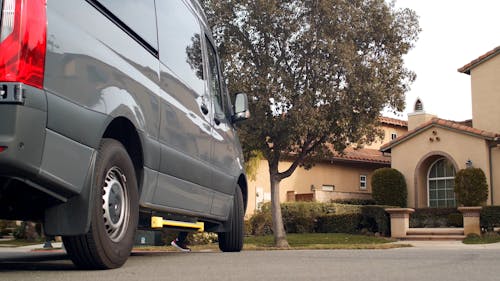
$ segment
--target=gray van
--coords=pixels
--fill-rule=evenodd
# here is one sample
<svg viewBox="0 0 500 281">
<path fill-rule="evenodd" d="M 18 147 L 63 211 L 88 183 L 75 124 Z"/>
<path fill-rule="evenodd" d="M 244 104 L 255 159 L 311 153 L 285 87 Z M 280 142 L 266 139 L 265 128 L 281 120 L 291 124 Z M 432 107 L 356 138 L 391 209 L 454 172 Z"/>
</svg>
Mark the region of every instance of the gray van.
<svg viewBox="0 0 500 281">
<path fill-rule="evenodd" d="M 218 233 L 220 250 L 225 251 L 241 251 L 243 241 L 243 220 L 247 199 L 247 186 L 241 149 L 234 124 L 248 117 L 247 95 L 238 94 L 233 108 L 223 81 L 216 49 L 202 9 L 196 0 L 1 0 L 0 37 L 0 219 L 41 221 L 46 235 L 62 235 L 65 247 L 74 264 L 81 268 L 102 269 L 119 267 L 125 263 L 132 249 L 136 228 L 149 229 L 165 227 L 181 230 L 203 230 Z"/>
</svg>

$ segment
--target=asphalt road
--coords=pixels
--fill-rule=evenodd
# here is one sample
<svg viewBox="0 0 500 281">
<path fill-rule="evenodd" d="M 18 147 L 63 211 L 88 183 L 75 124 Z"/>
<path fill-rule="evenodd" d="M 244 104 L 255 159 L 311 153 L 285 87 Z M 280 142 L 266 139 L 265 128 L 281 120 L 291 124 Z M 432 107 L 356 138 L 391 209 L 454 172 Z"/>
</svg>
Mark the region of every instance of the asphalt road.
<svg viewBox="0 0 500 281">
<path fill-rule="evenodd" d="M 388 281 L 392 280 L 403 281 L 417 281 L 448 280 L 452 281 L 500 280 L 500 247 L 442 247 L 433 245 L 426 247 L 404 248 L 385 250 L 334 250 L 246 251 L 239 253 L 202 252 L 182 253 L 171 252 L 165 253 L 135 253 L 121 269 L 102 271 L 80 271 L 75 268 L 63 253 L 18 253 L 0 252 L 0 280 L 56 280 L 61 281 L 90 280 L 94 281 L 109 280 L 117 281 L 148 280 L 239 280 L 297 280 Z"/>
</svg>

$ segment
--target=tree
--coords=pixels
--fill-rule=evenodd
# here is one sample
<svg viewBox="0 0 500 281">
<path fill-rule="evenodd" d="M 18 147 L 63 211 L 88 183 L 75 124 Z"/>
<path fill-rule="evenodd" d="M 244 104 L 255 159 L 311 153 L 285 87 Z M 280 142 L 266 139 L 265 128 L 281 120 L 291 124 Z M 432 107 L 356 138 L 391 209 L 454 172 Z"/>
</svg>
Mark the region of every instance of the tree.
<svg viewBox="0 0 500 281">
<path fill-rule="evenodd" d="M 279 184 L 300 166 L 310 169 L 316 160 L 332 154 L 332 149 L 340 153 L 351 142 L 371 142 L 381 133 L 376 127 L 381 110 L 386 106 L 401 112 L 404 105 L 404 94 L 415 77 L 414 73 L 404 68 L 402 56 L 411 49 L 419 31 L 417 16 L 409 9 L 399 10 L 382 0 L 202 0 L 222 57 L 224 71 L 231 92 L 243 91 L 249 94 L 252 119 L 240 126 L 240 135 L 245 152 L 261 151 L 269 164 L 274 235 L 276 247 L 288 247 L 279 204 Z M 277 166 L 285 157 L 293 162 L 288 168 L 282 171 Z"/>
<path fill-rule="evenodd" d="M 407 188 L 406 181 L 403 174 L 397 170 L 392 168 L 381 168 L 376 170 L 372 176 L 371 182 L 372 186 L 372 196 L 375 201 L 377 205 L 386 205 L 403 207 L 407 207 Z"/>
</svg>

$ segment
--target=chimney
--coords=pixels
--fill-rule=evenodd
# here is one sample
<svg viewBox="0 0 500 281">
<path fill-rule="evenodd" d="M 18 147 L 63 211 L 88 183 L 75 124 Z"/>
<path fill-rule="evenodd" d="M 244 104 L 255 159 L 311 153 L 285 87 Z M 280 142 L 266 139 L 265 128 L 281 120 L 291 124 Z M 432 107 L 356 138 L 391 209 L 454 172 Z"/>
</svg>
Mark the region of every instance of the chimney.
<svg viewBox="0 0 500 281">
<path fill-rule="evenodd" d="M 408 131 L 410 131 L 414 129 L 420 125 L 430 120 L 435 117 L 437 116 L 435 115 L 429 114 L 424 111 L 424 107 L 422 102 L 420 98 L 418 98 L 414 106 L 414 112 L 410 113 L 408 113 Z"/>
</svg>

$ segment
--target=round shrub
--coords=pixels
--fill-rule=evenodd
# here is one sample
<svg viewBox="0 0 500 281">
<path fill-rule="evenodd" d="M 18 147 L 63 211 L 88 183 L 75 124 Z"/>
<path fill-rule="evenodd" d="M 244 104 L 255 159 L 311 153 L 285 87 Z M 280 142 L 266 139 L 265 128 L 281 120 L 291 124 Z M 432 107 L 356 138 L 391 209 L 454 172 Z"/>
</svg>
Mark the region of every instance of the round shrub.
<svg viewBox="0 0 500 281">
<path fill-rule="evenodd" d="M 485 175 L 481 168 L 466 168 L 458 171 L 455 177 L 455 185 L 454 190 L 456 194 L 459 204 L 466 206 L 479 206 L 486 202 L 488 195 L 488 187 Z"/>
<path fill-rule="evenodd" d="M 371 180 L 372 188 L 372 196 L 375 201 L 378 205 L 387 205 L 392 206 L 407 207 L 407 188 L 405 179 L 403 175 L 398 170 L 391 168 L 382 168 L 376 170 L 373 175 Z"/>
</svg>

